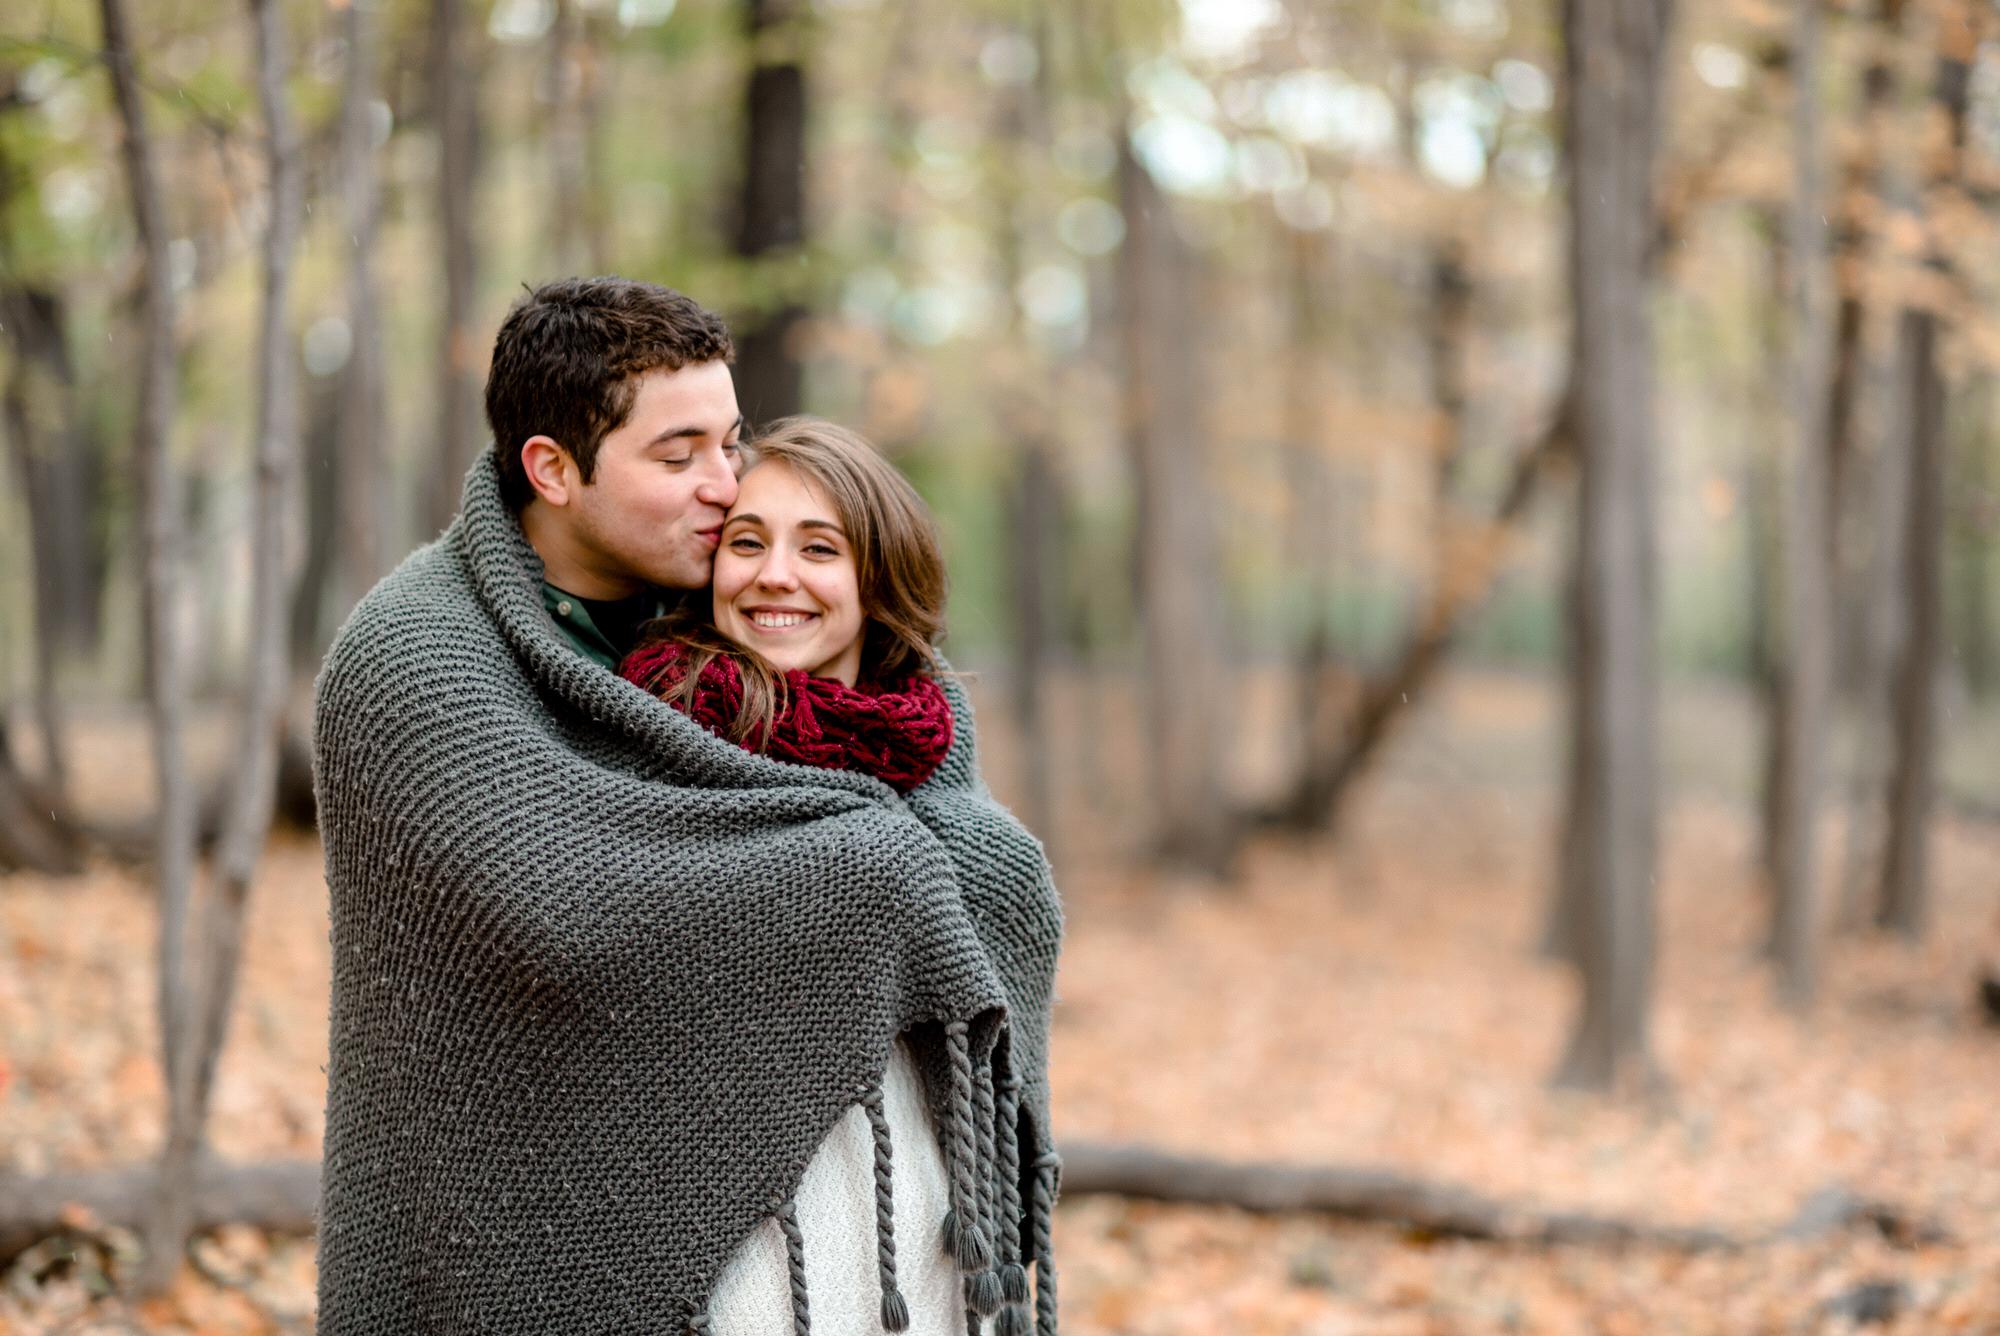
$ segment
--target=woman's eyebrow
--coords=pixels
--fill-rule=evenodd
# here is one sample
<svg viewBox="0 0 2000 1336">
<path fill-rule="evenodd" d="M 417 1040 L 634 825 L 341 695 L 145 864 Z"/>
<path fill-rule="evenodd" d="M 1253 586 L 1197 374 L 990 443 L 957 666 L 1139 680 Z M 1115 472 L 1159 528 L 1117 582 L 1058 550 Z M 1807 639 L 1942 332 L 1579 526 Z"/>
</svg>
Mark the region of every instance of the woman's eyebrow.
<svg viewBox="0 0 2000 1336">
<path fill-rule="evenodd" d="M 799 522 L 798 528 L 821 529 L 830 531 L 845 538 L 844 532 L 836 522 L 820 519 L 807 519 Z"/>
</svg>

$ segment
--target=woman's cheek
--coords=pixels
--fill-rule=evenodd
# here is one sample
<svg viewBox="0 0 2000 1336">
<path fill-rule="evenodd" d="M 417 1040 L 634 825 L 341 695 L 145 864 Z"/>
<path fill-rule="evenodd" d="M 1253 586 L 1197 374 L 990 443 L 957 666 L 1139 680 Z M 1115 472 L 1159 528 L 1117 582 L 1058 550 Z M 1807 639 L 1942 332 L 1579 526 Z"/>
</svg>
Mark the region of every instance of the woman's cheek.
<svg viewBox="0 0 2000 1336">
<path fill-rule="evenodd" d="M 717 553 L 712 572 L 712 595 L 713 613 L 718 615 L 744 586 L 748 578 L 744 570 L 744 563 L 741 558 L 729 553 L 726 549 Z"/>
</svg>

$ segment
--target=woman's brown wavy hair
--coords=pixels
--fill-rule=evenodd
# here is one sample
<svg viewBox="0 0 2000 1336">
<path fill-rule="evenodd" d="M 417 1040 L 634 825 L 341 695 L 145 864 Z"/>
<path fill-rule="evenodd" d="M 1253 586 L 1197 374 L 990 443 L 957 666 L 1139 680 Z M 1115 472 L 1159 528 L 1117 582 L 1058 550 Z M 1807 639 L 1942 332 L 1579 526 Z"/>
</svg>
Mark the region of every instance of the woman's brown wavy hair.
<svg viewBox="0 0 2000 1336">
<path fill-rule="evenodd" d="M 859 681 L 887 687 L 913 675 L 933 675 L 939 666 L 934 644 L 943 635 L 947 578 L 935 521 L 913 485 L 862 436 L 837 424 L 807 415 L 773 421 L 751 444 L 751 469 L 781 463 L 829 502 L 853 553 L 864 623 Z M 719 655 L 735 658 L 743 679 L 743 704 L 728 733 L 732 740 L 762 749 L 787 690 L 782 675 L 753 650 L 723 636 L 712 622 L 712 601 L 696 598 L 643 628 L 642 647 L 674 640 L 685 652 L 672 671 L 679 677 L 644 684 L 689 713 L 702 671 Z"/>
</svg>

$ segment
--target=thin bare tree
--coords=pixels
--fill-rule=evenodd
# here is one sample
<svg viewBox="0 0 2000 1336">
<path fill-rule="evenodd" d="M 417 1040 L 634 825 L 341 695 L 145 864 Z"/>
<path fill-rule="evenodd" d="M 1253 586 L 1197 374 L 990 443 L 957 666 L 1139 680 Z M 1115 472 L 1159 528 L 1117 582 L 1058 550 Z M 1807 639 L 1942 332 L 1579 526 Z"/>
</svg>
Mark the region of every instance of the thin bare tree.
<svg viewBox="0 0 2000 1336">
<path fill-rule="evenodd" d="M 1824 420 L 1829 353 L 1827 238 L 1823 217 L 1820 114 L 1822 0 L 1796 0 L 1792 60 L 1794 177 L 1788 238 L 1794 420 L 1795 432 L 1787 518 L 1782 535 L 1783 565 L 1781 692 L 1772 833 L 1773 921 L 1771 934 L 1783 1000 L 1797 1011 L 1811 1006 L 1817 985 L 1818 823 L 1822 785 L 1823 739 L 1828 728 L 1833 573 L 1826 538 L 1829 529 L 1828 442 Z"/>
<path fill-rule="evenodd" d="M 444 528 L 456 511 L 463 478 L 478 447 L 480 416 L 479 356 L 475 330 L 477 247 L 473 215 L 478 153 L 477 98 L 479 63 L 463 0 L 432 0 L 427 69 L 432 117 L 439 144 L 437 183 L 439 261 L 444 280 L 436 379 L 438 417 L 426 515 L 433 531 Z"/>
<path fill-rule="evenodd" d="M 339 134 L 339 168 L 347 238 L 346 312 L 351 341 L 337 417 L 336 475 L 338 479 L 338 603 L 343 615 L 382 573 L 384 554 L 382 523 L 386 458 L 383 331 L 375 252 L 380 211 L 377 72 L 377 0 L 348 0 L 340 21 L 345 48 Z"/>
<path fill-rule="evenodd" d="M 176 401 L 175 302 L 169 269 L 167 236 L 154 143 L 150 137 L 123 0 L 99 0 L 105 60 L 123 132 L 122 158 L 141 257 L 143 339 L 135 452 L 144 500 L 144 615 L 157 808 L 155 858 L 160 904 L 158 1001 L 163 1061 L 170 1090 L 188 1076 L 179 1069 L 187 1049 L 181 1039 L 193 1022 L 185 937 L 196 855 L 196 796 L 187 769 L 184 740 L 185 687 L 178 619 L 180 592 L 180 493 L 169 450 Z M 163 1288 L 178 1267 L 181 1235 L 165 1236 L 149 1230 L 149 1256 L 140 1284 L 146 1290 Z"/>
<path fill-rule="evenodd" d="M 606 66 L 594 10 L 571 0 L 556 0 L 546 43 L 545 90 L 550 105 L 547 138 L 550 191 L 550 235 L 555 267 L 560 273 L 605 272 L 608 264 L 609 241 L 604 194 L 604 169 L 600 127 Z"/>
<path fill-rule="evenodd" d="M 194 1217 L 197 1172 L 215 1074 L 234 998 L 247 896 L 272 821 L 287 676 L 286 533 L 296 461 L 293 352 L 288 327 L 293 257 L 300 225 L 301 196 L 297 138 L 285 97 L 286 43 L 281 0 L 247 0 L 255 38 L 257 95 L 264 125 L 267 201 L 257 358 L 258 394 L 253 437 L 254 477 L 251 550 L 250 667 L 243 723 L 210 894 L 197 905 L 192 924 L 168 924 L 177 933 L 188 930 L 195 966 L 174 1009 L 180 1026 L 170 1034 L 168 1125 L 149 1237 L 149 1278 L 161 1284 L 171 1277 Z"/>
<path fill-rule="evenodd" d="M 1864 388 L 1873 383 L 1891 402 L 1907 391 L 1907 375 L 1874 375 L 1865 337 L 1869 304 L 1867 278 L 1887 201 L 1915 190 L 1906 165 L 1887 149 L 1898 78 L 1895 60 L 1906 0 L 1877 0 L 1869 13 L 1855 134 L 1844 167 L 1836 221 L 1834 271 L 1840 294 L 1827 414 L 1832 560 L 1850 595 L 1836 601 L 1835 679 L 1853 715 L 1853 756 L 1846 785 L 1836 921 L 1845 929 L 1865 925 L 1878 882 L 1885 821 L 1880 800 L 1889 780 L 1890 730 L 1882 706 L 1901 629 L 1895 555 L 1901 545 L 1908 411 L 1895 403 L 1882 416 L 1888 428 L 1872 449 L 1864 451 L 1858 411 Z"/>
<path fill-rule="evenodd" d="M 1929 920 L 1929 826 L 1938 766 L 1937 699 L 1944 638 L 1943 544 L 1944 540 L 1947 394 L 1939 349 L 1947 330 L 1934 289 L 1944 283 L 1952 268 L 1939 214 L 1963 181 L 1971 75 L 1982 25 L 1980 8 L 1968 0 L 1953 0 L 1937 16 L 1933 94 L 1924 147 L 1923 231 L 1927 242 L 1920 279 L 1929 281 L 1902 310 L 1899 330 L 1909 410 L 1907 480 L 1899 569 L 1906 620 L 1892 685 L 1893 753 L 1877 924 L 1912 940 L 1922 937 Z"/>
<path fill-rule="evenodd" d="M 55 875 L 70 875 L 81 869 L 78 833 L 52 810 L 52 797 L 42 786 L 21 771 L 12 752 L 4 717 L 0 717 L 0 874 L 20 869 Z"/>
<path fill-rule="evenodd" d="M 28 520 L 33 607 L 34 697 L 42 767 L 39 785 L 48 796 L 62 803 L 68 793 L 68 768 L 59 694 L 59 656 L 68 616 L 62 601 L 74 582 L 73 554 L 61 528 L 63 518 L 53 493 L 66 462 L 52 457 L 79 443 L 49 429 L 53 415 L 46 410 L 52 388 L 60 395 L 67 379 L 68 361 L 59 320 L 60 303 L 55 294 L 23 284 L 0 286 L 0 322 L 9 334 L 12 351 L 0 400 L 0 413 Z M 8 202 L 7 166 L 0 161 L 0 209 Z M 0 241 L 0 265 L 13 259 Z"/>
<path fill-rule="evenodd" d="M 1869 220 L 1880 212 L 1880 176 L 1883 168 L 1884 124 L 1894 100 L 1895 70 L 1892 58 L 1906 0 L 1873 0 L 1861 38 L 1865 51 L 1855 129 L 1843 158 L 1833 211 L 1833 273 L 1838 300 L 1824 420 L 1827 436 L 1828 552 L 1837 585 L 1858 575 L 1851 537 L 1859 447 L 1858 406 L 1868 360 L 1864 340 L 1867 312 L 1866 273 L 1875 229 Z M 1868 599 L 1855 597 L 1844 620 L 1837 609 L 1833 646 L 1836 686 L 1852 692 L 1861 686 L 1854 662 L 1861 653 Z"/>
<path fill-rule="evenodd" d="M 1239 832 L 1221 794 L 1221 615 L 1217 543 L 1201 422 L 1205 399 L 1200 340 L 1186 335 L 1200 305 L 1198 260 L 1176 227 L 1173 208 L 1120 133 L 1118 175 L 1126 235 L 1120 258 L 1119 302 L 1124 355 L 1125 424 L 1136 502 L 1136 567 L 1145 663 L 1145 719 L 1153 755 L 1150 764 L 1158 854 L 1165 860 L 1211 874 L 1224 871 L 1233 859 Z"/>
<path fill-rule="evenodd" d="M 1576 567 L 1575 780 L 1566 849 L 1579 880 L 1574 948 L 1584 989 L 1578 1022 L 1556 1076 L 1561 1083 L 1606 1090 L 1632 1075 L 1648 1083 L 1657 1078 L 1650 1042 L 1657 852 L 1657 690 L 1654 342 L 1651 310 L 1651 248 L 1658 226 L 1654 173 L 1661 132 L 1666 40 L 1674 0 L 1564 0 L 1563 17 L 1566 79 L 1565 123 L 1569 168 L 1569 274 L 1574 313 L 1572 386 L 1580 477 Z"/>
<path fill-rule="evenodd" d="M 1285 311 L 1282 390 L 1287 497 L 1286 551 L 1302 593 L 1302 623 L 1294 638 L 1292 672 L 1298 749 L 1296 773 L 1278 818 L 1297 831 L 1313 830 L 1330 821 L 1340 754 L 1350 738 L 1334 687 L 1334 603 L 1336 567 L 1336 491 L 1323 423 L 1331 304 L 1341 285 L 1330 281 L 1334 246 L 1319 234 L 1290 227 L 1274 215 L 1268 221 L 1275 251 L 1282 255 Z"/>
<path fill-rule="evenodd" d="M 806 7 L 800 0 L 744 0 L 745 27 L 751 50 L 751 66 L 745 92 L 742 182 L 734 253 L 747 261 L 758 261 L 794 251 L 806 241 L 806 72 L 802 48 Z M 736 386 L 744 413 L 751 422 L 760 424 L 799 411 L 803 399 L 803 366 L 794 336 L 806 313 L 799 301 L 788 295 L 744 322 L 737 336 Z"/>
<path fill-rule="evenodd" d="M 1033 71 L 1011 80 L 994 96 L 994 158 L 988 174 L 995 247 L 1007 302 L 1006 337 L 986 377 L 992 400 L 992 414 L 1015 465 L 1007 501 L 1009 596 L 1013 632 L 1010 695 L 1021 742 L 1023 818 L 1059 864 L 1061 842 L 1055 786 L 1060 767 L 1047 683 L 1063 621 L 1062 573 L 1067 534 L 1065 492 L 1052 438 L 1056 407 L 1051 387 L 1057 372 L 1040 333 L 1024 320 L 1019 296 L 1030 211 L 1024 209 L 1036 167 L 1049 153 L 1048 83 L 1050 64 L 1045 24 L 1036 20 L 1032 30 Z"/>
</svg>

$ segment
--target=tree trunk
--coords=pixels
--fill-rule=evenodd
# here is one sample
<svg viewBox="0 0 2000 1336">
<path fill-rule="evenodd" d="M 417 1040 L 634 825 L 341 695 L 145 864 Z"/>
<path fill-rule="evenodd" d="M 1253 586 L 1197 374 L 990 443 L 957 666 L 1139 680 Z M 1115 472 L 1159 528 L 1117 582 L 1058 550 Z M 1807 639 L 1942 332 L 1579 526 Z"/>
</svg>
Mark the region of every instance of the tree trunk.
<svg viewBox="0 0 2000 1336">
<path fill-rule="evenodd" d="M 1781 470 L 1768 434 L 1791 419 L 1784 413 L 1756 413 L 1750 431 L 1758 438 L 1750 442 L 1744 469 L 1743 518 L 1749 556 L 1747 575 L 1747 640 L 1749 677 L 1763 715 L 1758 790 L 1756 876 L 1766 889 L 1776 884 L 1778 813 L 1786 803 L 1783 788 L 1788 779 L 1782 760 L 1788 699 L 1783 687 L 1781 634 L 1784 546 L 1782 513 L 1785 508 Z M 1776 949 L 1768 934 L 1763 944 L 1767 955 Z"/>
<path fill-rule="evenodd" d="M 1822 779 L 1822 741 L 1827 730 L 1833 587 L 1826 535 L 1830 532 L 1827 439 L 1821 415 L 1827 405 L 1828 333 L 1819 114 L 1821 0 L 1797 0 L 1793 57 L 1795 182 L 1790 220 L 1791 342 L 1796 434 L 1788 519 L 1783 536 L 1784 567 L 1782 693 L 1785 705 L 1778 720 L 1780 778 L 1773 836 L 1773 939 L 1782 999 L 1794 1010 L 1805 1011 L 1814 1001 L 1818 968 L 1817 830 Z"/>
<path fill-rule="evenodd" d="M 272 820 L 287 681 L 286 528 L 296 463 L 293 352 L 288 323 L 291 276 L 301 208 L 297 138 L 285 99 L 286 45 L 281 0 L 247 0 L 255 34 L 256 73 L 268 182 L 267 226 L 263 249 L 264 287 L 258 335 L 258 398 L 254 431 L 254 481 L 251 553 L 250 668 L 243 724 L 211 892 L 195 914 L 192 1022 L 177 1036 L 183 1047 L 170 1064 L 168 1121 L 157 1210 L 149 1235 L 158 1256 L 178 1257 L 193 1219 L 196 1177 L 214 1079 L 233 1003 L 249 887 Z"/>
<path fill-rule="evenodd" d="M 344 549 L 341 527 L 353 471 L 342 456 L 341 428 L 348 409 L 343 393 L 347 380 L 344 368 L 339 377 L 308 379 L 303 387 L 302 470 L 310 482 L 303 501 L 304 542 L 290 610 L 290 654 L 302 666 L 318 664 L 339 620 L 353 604 L 347 599 L 336 613 L 333 594 L 349 555 Z M 354 460 L 356 466 L 366 468 L 368 460 Z"/>
<path fill-rule="evenodd" d="M 1844 166 L 1835 215 L 1833 276 L 1839 296 L 1825 414 L 1827 461 L 1828 562 L 1838 588 L 1854 584 L 1857 594 L 1865 595 L 1866 572 L 1858 569 L 1849 533 L 1854 518 L 1855 478 L 1859 448 L 1856 408 L 1867 361 L 1864 337 L 1866 325 L 1865 281 L 1872 230 L 1868 217 L 1877 207 L 1883 136 L 1882 121 L 1892 103 L 1895 78 L 1891 60 L 1905 0 L 1875 0 L 1861 81 L 1860 130 Z M 1867 602 L 1865 596 L 1837 601 L 1832 647 L 1836 688 L 1858 696 L 1862 681 L 1857 660 L 1865 654 Z"/>
<path fill-rule="evenodd" d="M 1046 445 L 1036 440 L 1023 448 L 1012 497 L 1011 516 L 1014 629 L 1013 702 L 1022 744 L 1024 788 L 1023 817 L 1055 860 L 1060 848 L 1055 787 L 1059 767 L 1054 752 L 1056 741 L 1048 707 L 1046 680 L 1051 667 L 1054 632 L 1059 623 L 1065 505 L 1060 478 Z"/>
<path fill-rule="evenodd" d="M 1125 355 L 1125 421 L 1136 500 L 1136 570 L 1143 634 L 1147 732 L 1153 751 L 1150 765 L 1159 857 L 1208 874 L 1222 874 L 1233 860 L 1238 834 L 1222 800 L 1220 780 L 1222 700 L 1220 595 L 1202 423 L 1204 401 L 1199 340 L 1186 336 L 1198 310 L 1196 259 L 1176 230 L 1171 205 L 1132 153 L 1128 137 L 1120 132 L 1118 170 L 1126 237 L 1121 255 L 1120 303 Z"/>
<path fill-rule="evenodd" d="M 339 544 L 337 604 L 343 617 L 382 573 L 384 565 L 383 523 L 387 456 L 383 333 L 375 254 L 380 205 L 376 127 L 376 0 L 349 0 L 341 19 L 346 45 L 340 124 L 340 173 L 347 237 L 346 309 L 351 338 L 349 359 L 342 369 L 335 465 Z"/>
<path fill-rule="evenodd" d="M 104 459 L 83 404 L 77 369 L 70 351 L 69 310 L 63 293 L 16 276 L 0 281 L 0 326 L 13 350 L 7 386 L 7 426 L 28 507 L 35 575 L 37 636 L 49 642 L 37 648 L 38 689 L 47 705 L 37 723 L 45 730 L 58 722 L 53 717 L 53 696 L 43 685 L 57 675 L 61 656 L 92 654 L 98 646 L 99 620 L 110 542 L 98 521 L 105 474 Z M 0 212 L 42 211 L 37 188 L 41 165 L 21 155 L 14 135 L 0 134 Z M 0 116 L 40 118 L 18 90 L 18 71 L 0 71 Z M 26 275 L 13 232 L 0 228 L 0 275 Z M 44 754 L 46 778 L 59 781 L 64 761 L 60 736 Z"/>
<path fill-rule="evenodd" d="M 806 89 L 801 46 L 803 35 L 800 0 L 744 0 L 752 63 L 745 100 L 744 169 L 736 254 L 748 261 L 766 260 L 765 273 L 775 272 L 770 262 L 801 252 L 805 244 Z M 790 295 L 743 321 L 737 337 L 736 390 L 746 419 L 759 425 L 799 411 L 802 401 L 803 371 L 796 335 L 806 310 Z"/>
<path fill-rule="evenodd" d="M 1942 551 L 1945 388 L 1938 358 L 1939 319 L 1931 310 L 1912 308 L 1904 311 L 1901 323 L 1912 412 L 1906 461 L 1905 508 L 1897 566 L 1905 624 L 1891 685 L 1892 754 L 1876 924 L 1914 941 L 1922 937 L 1928 922 L 1928 826 L 1934 794 L 1937 753 L 1935 712 L 1942 643 Z"/>
<path fill-rule="evenodd" d="M 1893 684 L 1894 759 L 1889 791 L 1888 822 L 1876 923 L 1913 941 L 1923 936 L 1929 919 L 1928 830 L 1938 759 L 1936 711 L 1944 632 L 1942 563 L 1944 534 L 1947 402 L 1940 357 L 1942 320 L 1933 306 L 1912 304 L 1903 311 L 1901 326 L 1906 349 L 1911 417 L 1900 572 L 1906 626 Z M 1978 46 L 1978 18 L 1969 0 L 1957 0 L 1939 17 L 1934 96 L 1943 140 L 1928 146 L 1926 205 L 1961 180 L 1972 62 Z M 1937 218 L 1926 219 L 1927 273 L 1941 277 L 1950 269 Z"/>
<path fill-rule="evenodd" d="M 1990 373 L 1976 372 L 1958 395 L 1963 438 L 1957 440 L 1954 458 L 1961 475 L 1953 493 L 1965 499 L 1955 527 L 1960 536 L 1958 550 L 1962 561 L 1956 634 L 1948 638 L 1957 650 L 1954 658 L 1971 696 L 1982 701 L 1992 696 L 1995 683 L 1995 591 L 1993 579 L 1993 545 L 1996 532 L 1996 495 L 1991 426 L 1995 387 Z"/>
<path fill-rule="evenodd" d="M 1577 443 L 1580 466 L 1578 556 L 1578 800 L 1572 837 L 1582 887 L 1577 942 L 1583 992 L 1580 1018 L 1557 1077 L 1564 1083 L 1607 1090 L 1628 1074 L 1654 1080 L 1649 1021 L 1654 948 L 1654 878 L 1657 861 L 1657 720 L 1654 381 L 1650 256 L 1656 221 L 1653 169 L 1660 136 L 1665 41 L 1673 0 L 1565 0 L 1566 138 L 1570 164 L 1570 278 L 1575 317 Z"/>
<path fill-rule="evenodd" d="M 185 694 L 179 629 L 180 495 L 169 449 L 175 406 L 174 298 L 168 266 L 168 239 L 156 168 L 122 0 L 99 0 L 105 59 L 123 132 L 122 157 L 142 259 L 144 346 L 141 362 L 135 452 L 145 511 L 144 616 L 157 804 L 156 874 L 160 892 L 159 1002 L 163 1061 L 169 1089 L 185 1078 L 178 1065 L 188 1030 L 195 1022 L 186 967 L 185 931 L 195 862 L 195 792 L 187 772 L 183 741 Z M 168 1201 L 174 1187 L 163 1184 L 140 1284 L 149 1293 L 165 1288 L 178 1266 L 188 1207 L 185 1201 Z"/>
<path fill-rule="evenodd" d="M 1870 548 L 1863 574 L 1862 603 L 1852 661 L 1852 695 L 1860 707 L 1856 712 L 1855 759 L 1847 796 L 1838 918 L 1843 927 L 1858 928 L 1871 922 L 1880 881 L 1887 822 L 1885 803 L 1892 763 L 1893 736 L 1890 682 L 1894 663 L 1905 633 L 1906 610 L 1901 603 L 1898 578 L 1910 478 L 1908 462 L 1914 413 L 1907 328 L 1899 328 L 1890 376 L 1890 403 L 1884 417 L 1889 429 L 1874 456 L 1872 482 L 1861 494 L 1868 504 Z"/>
<path fill-rule="evenodd" d="M 39 783 L 51 800 L 65 802 L 68 790 L 68 771 L 58 691 L 59 653 L 64 641 L 65 599 L 74 566 L 66 570 L 67 545 L 58 527 L 61 522 L 52 493 L 60 465 L 46 443 L 52 414 L 47 411 L 51 379 L 40 374 L 43 366 L 66 366 L 55 295 L 21 287 L 0 290 L 0 320 L 12 334 L 13 352 L 3 393 L 5 428 L 29 520 L 34 653 L 35 711 L 42 770 Z M 0 199 L 11 193 L 0 187 Z"/>
<path fill-rule="evenodd" d="M 1464 243 L 1456 236 L 1445 236 L 1430 246 L 1426 338 L 1431 400 L 1437 423 L 1433 494 L 1440 515 L 1449 504 L 1465 445 L 1467 408 L 1466 369 L 1473 330 L 1472 315 L 1473 286 L 1466 268 Z M 1449 542 L 1443 542 L 1436 551 L 1435 583 L 1448 583 L 1453 555 Z M 1450 525 L 1441 518 L 1436 526 L 1440 534 L 1449 532 Z"/>
<path fill-rule="evenodd" d="M 473 216 L 478 144 L 477 99 L 479 72 L 462 0 L 432 0 L 428 79 L 439 146 L 438 195 L 444 309 L 440 327 L 437 370 L 438 424 L 432 459 L 427 515 L 430 531 L 441 531 L 456 513 L 463 480 L 479 445 L 480 409 L 479 363 L 475 318 L 477 268 Z"/>
<path fill-rule="evenodd" d="M 0 718 L 0 873 L 22 870 L 51 875 L 71 875 L 81 870 L 81 842 L 76 831 L 53 810 L 50 796 L 20 771 L 11 750 L 4 718 Z"/>
<path fill-rule="evenodd" d="M 548 133 L 551 247 L 556 270 L 566 274 L 606 272 L 608 249 L 602 155 L 598 132 L 601 113 L 603 61 L 592 13 L 573 0 L 557 0 L 548 36 L 547 99 L 550 105 Z"/>
<path fill-rule="evenodd" d="M 1583 948 L 1595 889 L 1588 881 L 1582 832 L 1586 814 L 1584 786 L 1588 780 L 1584 745 L 1587 734 L 1581 646 L 1582 608 L 1580 526 L 1572 522 L 1568 535 L 1569 549 L 1561 588 L 1564 751 L 1560 825 L 1552 870 L 1555 882 L 1538 950 L 1543 959 L 1566 962 L 1580 971 L 1584 968 Z M 1564 404 L 1574 429 L 1576 407 L 1574 378 L 1581 364 L 1572 330 L 1571 381 Z"/>
<path fill-rule="evenodd" d="M 1333 633 L 1335 500 L 1323 418 L 1328 352 L 1323 341 L 1329 313 L 1324 309 L 1326 294 L 1340 291 L 1323 273 L 1325 245 L 1310 233 L 1273 222 L 1288 263 L 1282 275 L 1288 316 L 1282 353 L 1285 370 L 1284 446 L 1287 465 L 1289 531 L 1285 547 L 1303 595 L 1293 652 L 1294 715 L 1299 749 L 1294 777 L 1281 819 L 1296 831 L 1318 830 L 1328 821 L 1333 796 L 1329 785 L 1349 736 L 1333 687 L 1334 645 Z"/>
<path fill-rule="evenodd" d="M 1786 522 L 1785 469 L 1777 440 L 1796 423 L 1790 385 L 1774 381 L 1762 368 L 1751 369 L 1744 410 L 1749 433 L 1743 470 L 1743 514 L 1746 546 L 1747 666 L 1764 721 L 1758 790 L 1756 876 L 1767 893 L 1775 890 L 1780 812 L 1789 802 L 1785 789 L 1791 778 L 1783 759 L 1790 703 L 1784 680 Z M 1774 207 L 1756 210 L 1759 231 L 1769 242 L 1768 298 L 1760 306 L 1758 334 L 1765 347 L 1785 348 L 1788 335 L 1786 312 L 1794 287 L 1790 241 L 1786 221 Z M 1776 956 L 1776 938 L 1768 929 L 1761 948 L 1767 957 Z"/>
<path fill-rule="evenodd" d="M 1006 441 L 1017 444 L 1018 461 L 1009 502 L 1011 597 L 1013 617 L 1013 705 L 1022 746 L 1025 820 L 1043 842 L 1052 860 L 1059 860 L 1061 846 L 1055 786 L 1060 770 L 1046 684 L 1063 618 L 1063 574 L 1066 564 L 1067 508 L 1062 479 L 1048 441 L 1056 409 L 1052 396 L 1054 371 L 1035 331 L 1025 326 L 1016 294 L 1022 277 L 1021 185 L 1048 151 L 1046 89 L 1041 82 L 1031 81 L 1004 89 L 996 98 L 995 143 L 1000 154 L 992 202 L 1003 289 L 1009 295 L 1006 345 L 988 380 L 994 393 L 993 416 Z M 1046 42 L 1036 29 L 1037 70 L 1047 70 Z"/>
</svg>

